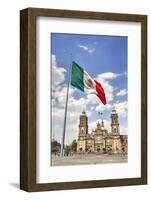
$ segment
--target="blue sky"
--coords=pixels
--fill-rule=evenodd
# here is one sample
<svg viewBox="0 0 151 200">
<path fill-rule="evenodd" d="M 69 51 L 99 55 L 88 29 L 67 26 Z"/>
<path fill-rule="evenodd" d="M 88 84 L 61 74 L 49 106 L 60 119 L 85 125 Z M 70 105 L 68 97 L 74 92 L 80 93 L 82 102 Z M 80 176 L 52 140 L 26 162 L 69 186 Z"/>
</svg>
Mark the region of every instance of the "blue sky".
<svg viewBox="0 0 151 200">
<path fill-rule="evenodd" d="M 110 114 L 114 104 L 119 112 L 119 118 L 121 126 L 121 130 L 125 133 L 127 129 L 127 52 L 128 38 L 125 36 L 114 36 L 92 35 L 65 34 L 56 33 L 52 33 L 50 37 L 51 37 L 51 56 L 53 56 L 53 61 L 52 68 L 55 64 L 55 69 L 52 74 L 58 73 L 62 75 L 62 81 L 55 86 L 57 88 L 58 86 L 58 94 L 64 93 L 65 96 L 66 90 L 61 90 L 61 88 L 66 87 L 69 74 L 69 68 L 71 65 L 71 61 L 73 60 L 79 64 L 83 68 L 88 72 L 91 77 L 98 80 L 102 85 L 104 87 L 107 99 L 107 106 L 103 106 L 98 100 L 97 97 L 88 95 L 70 86 L 70 89 L 72 98 L 69 104 L 75 103 L 74 106 L 78 105 L 78 99 L 89 114 L 89 123 L 94 125 L 95 121 L 99 119 L 98 110 L 103 111 L 103 117 L 109 124 Z M 52 96 L 54 103 L 53 107 L 57 107 L 56 112 L 60 112 L 57 109 L 61 108 L 58 101 L 59 97 L 56 92 L 53 96 L 52 92 Z M 68 133 L 66 137 L 66 142 L 69 143 L 73 138 L 77 136 L 77 132 L 72 135 Z M 72 115 L 72 111 L 69 106 L 69 119 Z M 69 126 L 73 122 L 68 121 L 67 126 Z M 54 124 L 57 123 L 55 117 L 54 118 Z M 54 75 L 53 82 L 56 81 Z M 76 117 L 78 123 L 78 114 Z M 85 106 L 83 99 L 86 101 Z M 91 104 L 91 97 L 93 102 Z M 56 130 L 54 127 L 54 133 Z M 57 137 L 59 140 L 59 134 Z M 78 111 L 81 112 L 82 110 Z"/>
</svg>

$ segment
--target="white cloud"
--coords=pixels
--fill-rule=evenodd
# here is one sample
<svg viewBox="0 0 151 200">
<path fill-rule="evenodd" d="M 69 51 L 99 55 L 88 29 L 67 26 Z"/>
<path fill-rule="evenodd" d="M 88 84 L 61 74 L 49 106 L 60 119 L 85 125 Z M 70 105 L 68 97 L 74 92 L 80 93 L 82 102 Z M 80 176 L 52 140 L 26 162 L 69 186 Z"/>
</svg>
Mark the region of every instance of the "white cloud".
<svg viewBox="0 0 151 200">
<path fill-rule="evenodd" d="M 53 100 L 54 99 L 56 99 L 60 106 L 64 106 L 65 105 L 67 90 L 67 86 L 66 85 L 62 85 L 62 87 L 56 87 L 56 88 L 52 93 Z M 75 90 L 75 89 L 70 87 L 69 92 L 69 94 L 70 98 L 71 98 Z"/>
<path fill-rule="evenodd" d="M 96 108 L 93 106 L 91 106 L 90 109 L 92 111 Z"/>
<path fill-rule="evenodd" d="M 89 49 L 88 52 L 89 53 L 91 54 L 92 53 L 95 51 L 95 48 L 91 48 L 93 49 Z"/>
<path fill-rule="evenodd" d="M 128 135 L 128 127 L 123 125 L 120 125 L 120 134 L 124 135 Z"/>
<path fill-rule="evenodd" d="M 78 133 L 79 117 L 83 109 L 84 108 L 86 107 L 84 98 L 77 99 L 77 100 L 71 95 L 69 95 L 68 104 L 67 114 L 66 129 L 66 143 L 70 144 L 72 140 L 78 137 Z M 55 123 L 55 125 L 52 131 L 53 131 L 55 136 L 58 141 L 61 141 L 62 134 L 63 128 L 64 119 L 65 103 L 66 98 L 65 97 L 66 95 L 64 93 L 61 92 L 63 97 L 64 96 L 61 100 L 60 97 L 61 96 L 58 96 L 58 104 L 54 107 L 52 109 L 53 116 L 52 119 L 54 125 Z M 90 111 L 87 111 L 87 115 L 90 116 Z M 61 89 L 64 90 L 64 89 L 65 88 Z M 59 106 L 62 105 L 62 107 Z M 59 95 L 59 92 L 58 94 Z"/>
<path fill-rule="evenodd" d="M 85 51 L 86 51 L 90 54 L 94 52 L 95 50 L 95 48 L 91 48 L 85 45 L 79 45 L 78 47 L 84 50 Z"/>
<path fill-rule="evenodd" d="M 127 76 L 127 72 L 124 72 L 124 76 L 128 77 Z"/>
<path fill-rule="evenodd" d="M 88 47 L 84 45 L 80 45 L 78 46 L 86 51 L 88 50 Z"/>
<path fill-rule="evenodd" d="M 101 84 L 104 89 L 106 96 L 107 103 L 113 100 L 114 96 L 113 94 L 114 90 L 113 86 L 109 83 L 108 79 L 111 79 L 111 75 L 110 72 L 106 73 L 97 75 L 98 76 L 94 79 L 96 80 L 101 83 Z M 114 78 L 116 75 L 117 74 L 114 74 Z M 113 78 L 113 75 L 112 76 Z"/>
<path fill-rule="evenodd" d="M 55 55 L 52 55 L 52 57 L 51 61 L 52 65 L 51 64 L 52 68 L 52 86 L 53 90 L 55 88 L 64 82 L 65 78 L 66 69 L 62 67 L 58 67 L 57 64 Z"/>
<path fill-rule="evenodd" d="M 110 81 L 115 79 L 119 77 L 120 76 L 126 75 L 124 74 L 126 73 L 120 74 L 119 74 L 111 72 L 106 72 L 104 73 L 96 75 L 98 76 L 94 79 L 96 80 L 101 83 L 101 84 L 105 91 L 107 103 L 111 102 L 114 98 L 114 92 L 118 89 L 114 87 L 113 86 L 110 82 Z M 127 91 L 122 91 L 122 94 L 125 95 L 124 93 Z"/>
<path fill-rule="evenodd" d="M 115 95 L 118 96 L 125 96 L 127 93 L 126 89 L 122 89 Z"/>
<path fill-rule="evenodd" d="M 97 125 L 98 121 L 101 121 L 99 120 L 96 120 L 90 123 L 89 124 L 89 131 L 90 133 L 96 129 L 97 127 Z"/>
<path fill-rule="evenodd" d="M 65 110 L 65 106 L 67 90 L 67 85 L 64 83 L 66 70 L 62 67 L 57 66 L 56 58 L 55 55 L 52 55 L 52 134 L 60 143 L 61 139 L 63 130 L 64 118 Z M 82 98 L 78 99 L 75 99 L 73 95 L 76 89 L 77 88 L 70 87 L 69 90 L 68 109 L 67 113 L 66 130 L 66 143 L 70 143 L 73 139 L 77 138 L 78 134 L 78 130 L 79 116 L 84 107 L 85 109 L 86 107 L 86 99 Z M 88 111 L 87 115 L 90 115 L 90 112 Z"/>
<path fill-rule="evenodd" d="M 103 104 L 98 104 L 100 105 L 97 105 L 95 109 L 96 111 L 97 112 L 102 111 L 102 112 L 106 110 L 111 110 L 113 106 L 109 104 L 107 104 L 104 106 L 101 105 Z"/>
<path fill-rule="evenodd" d="M 92 105 L 99 104 L 100 103 L 100 99 L 94 94 L 87 94 L 86 99 L 86 104 L 91 104 Z"/>
<path fill-rule="evenodd" d="M 119 114 L 120 117 L 126 117 L 127 116 L 128 106 L 127 101 L 122 101 L 124 102 L 115 103 L 114 105 L 116 109 L 118 114 Z"/>
<path fill-rule="evenodd" d="M 97 76 L 98 78 L 99 79 L 112 80 L 116 78 L 122 74 L 118 74 L 111 72 L 107 72 L 105 73 L 100 74 Z"/>
<path fill-rule="evenodd" d="M 73 139 L 77 138 L 78 134 L 79 117 L 83 109 L 87 109 L 86 110 L 88 117 L 94 112 L 98 111 L 101 107 L 101 110 L 111 110 L 112 107 L 110 102 L 114 99 L 114 94 L 113 96 L 114 88 L 110 83 L 109 81 L 118 77 L 118 74 L 117 74 L 110 72 L 106 72 L 108 73 L 99 74 L 95 79 L 99 81 L 102 85 L 105 91 L 107 99 L 107 105 L 105 106 L 102 104 L 97 96 L 92 94 L 87 94 L 86 97 L 81 98 L 77 99 L 74 97 L 74 93 L 77 89 L 70 86 L 69 90 L 68 109 L 66 127 L 66 143 L 70 144 Z M 52 81 L 53 86 L 52 95 L 52 115 L 53 113 L 52 122 L 52 133 L 58 141 L 61 141 L 62 133 L 63 129 L 64 117 L 65 105 L 67 89 L 67 85 L 65 83 L 65 77 L 66 71 L 63 67 L 57 66 L 56 58 L 55 55 L 52 55 L 52 75 L 53 83 Z M 123 116 L 127 114 L 126 102 L 121 102 L 114 105 L 117 107 L 120 116 Z M 110 122 L 106 120 L 104 120 L 105 126 L 108 130 L 110 127 Z M 96 122 L 92 122 L 89 126 L 89 130 L 92 130 L 92 127 L 96 126 Z"/>
<path fill-rule="evenodd" d="M 65 105 L 67 90 L 67 85 L 64 83 L 66 70 L 62 67 L 57 66 L 56 58 L 55 55 L 52 55 L 52 135 L 60 142 L 61 140 L 63 128 L 64 121 Z M 76 100 L 73 98 L 73 94 L 76 89 L 70 87 L 69 92 L 68 111 L 66 131 L 66 135 L 67 143 L 71 142 L 73 138 L 77 138 L 78 130 L 77 131 L 78 124 L 78 120 L 80 113 L 83 108 L 85 100 L 83 99 Z M 79 109 L 76 109 L 78 105 Z"/>
</svg>

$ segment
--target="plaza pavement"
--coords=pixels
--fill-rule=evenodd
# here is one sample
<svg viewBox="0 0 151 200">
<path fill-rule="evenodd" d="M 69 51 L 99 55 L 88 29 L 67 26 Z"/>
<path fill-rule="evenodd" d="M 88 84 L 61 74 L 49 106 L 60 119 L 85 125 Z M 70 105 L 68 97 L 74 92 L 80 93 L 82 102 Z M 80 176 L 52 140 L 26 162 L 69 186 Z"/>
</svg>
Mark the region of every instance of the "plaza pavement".
<svg viewBox="0 0 151 200">
<path fill-rule="evenodd" d="M 54 166 L 59 166 L 74 165 L 91 164 L 99 164 L 116 163 L 124 163 L 128 161 L 127 155 L 125 154 L 74 154 L 76 155 L 60 157 L 61 156 L 52 156 L 51 165 Z"/>
</svg>

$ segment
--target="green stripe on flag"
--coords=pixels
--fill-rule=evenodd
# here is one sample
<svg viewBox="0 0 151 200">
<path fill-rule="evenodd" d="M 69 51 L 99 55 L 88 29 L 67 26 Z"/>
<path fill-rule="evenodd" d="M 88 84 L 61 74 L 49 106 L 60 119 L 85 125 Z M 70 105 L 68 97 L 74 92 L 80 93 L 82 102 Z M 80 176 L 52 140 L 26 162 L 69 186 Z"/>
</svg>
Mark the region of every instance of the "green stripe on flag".
<svg viewBox="0 0 151 200">
<path fill-rule="evenodd" d="M 82 91 L 84 91 L 84 83 L 83 78 L 84 72 L 83 70 L 77 63 L 73 62 L 72 65 L 71 81 L 71 85 L 81 90 Z"/>
</svg>

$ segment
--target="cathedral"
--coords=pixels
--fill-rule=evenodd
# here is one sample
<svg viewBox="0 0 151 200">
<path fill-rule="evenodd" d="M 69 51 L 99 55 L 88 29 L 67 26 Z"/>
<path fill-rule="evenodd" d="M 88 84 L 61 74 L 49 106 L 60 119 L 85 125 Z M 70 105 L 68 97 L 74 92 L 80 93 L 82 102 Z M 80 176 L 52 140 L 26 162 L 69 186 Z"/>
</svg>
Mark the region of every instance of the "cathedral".
<svg viewBox="0 0 151 200">
<path fill-rule="evenodd" d="M 77 143 L 77 152 L 80 153 L 89 152 L 87 153 L 93 152 L 112 153 L 123 153 L 127 154 L 127 148 L 128 140 L 127 135 L 124 135 L 120 134 L 120 126 L 118 117 L 118 113 L 117 113 L 115 108 L 114 107 L 111 113 L 111 132 L 107 132 L 109 131 L 106 129 L 105 129 L 103 120 L 100 121 L 102 122 L 98 122 L 97 125 L 96 129 L 90 133 L 88 133 L 88 118 L 85 111 L 84 110 L 80 116 L 79 131 L 79 133 Z"/>
</svg>

